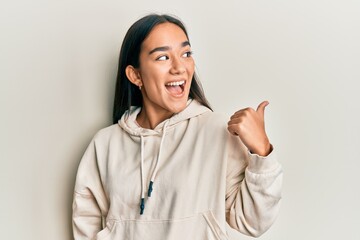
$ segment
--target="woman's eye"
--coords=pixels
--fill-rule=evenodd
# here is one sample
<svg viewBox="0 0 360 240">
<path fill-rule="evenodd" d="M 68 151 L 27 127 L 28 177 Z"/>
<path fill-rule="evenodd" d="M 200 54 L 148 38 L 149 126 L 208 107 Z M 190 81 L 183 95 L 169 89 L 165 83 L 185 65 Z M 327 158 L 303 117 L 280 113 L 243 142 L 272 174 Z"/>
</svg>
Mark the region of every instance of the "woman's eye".
<svg viewBox="0 0 360 240">
<path fill-rule="evenodd" d="M 188 51 L 184 53 L 183 56 L 184 57 L 191 57 L 193 53 L 192 51 Z"/>
<path fill-rule="evenodd" d="M 161 56 L 156 59 L 156 60 L 163 61 L 170 59 L 168 57 L 164 55 L 165 56 Z"/>
</svg>

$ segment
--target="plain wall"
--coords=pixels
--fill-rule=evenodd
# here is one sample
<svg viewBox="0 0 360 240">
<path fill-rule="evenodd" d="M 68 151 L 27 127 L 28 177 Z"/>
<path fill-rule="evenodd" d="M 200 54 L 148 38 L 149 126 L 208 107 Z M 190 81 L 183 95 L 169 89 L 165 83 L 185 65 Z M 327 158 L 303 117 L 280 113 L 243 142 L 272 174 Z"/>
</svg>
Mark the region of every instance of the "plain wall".
<svg viewBox="0 0 360 240">
<path fill-rule="evenodd" d="M 358 172 L 360 168 L 360 99 L 359 95 L 360 65 L 360 2 L 356 0 L 286 0 L 210 1 L 153 1 L 48 0 L 16 1 L 1 1 L 0 10 L 0 101 L 1 113 L 0 136 L 0 190 L 0 225 L 1 239 L 45 239 L 58 240 L 71 239 L 71 211 L 72 195 L 76 172 L 81 156 L 92 137 L 98 130 L 111 124 L 112 106 L 119 49 L 126 30 L 138 18 L 150 12 L 175 14 L 183 20 L 188 28 L 198 72 L 206 93 L 215 110 L 228 115 L 244 107 L 256 107 L 263 99 L 271 102 L 266 111 L 266 126 L 269 137 L 275 147 L 285 173 L 281 212 L 275 225 L 259 239 L 295 240 L 312 239 L 360 239 L 359 225 L 360 179 Z M 251 239 L 229 229 L 232 239 Z"/>
</svg>

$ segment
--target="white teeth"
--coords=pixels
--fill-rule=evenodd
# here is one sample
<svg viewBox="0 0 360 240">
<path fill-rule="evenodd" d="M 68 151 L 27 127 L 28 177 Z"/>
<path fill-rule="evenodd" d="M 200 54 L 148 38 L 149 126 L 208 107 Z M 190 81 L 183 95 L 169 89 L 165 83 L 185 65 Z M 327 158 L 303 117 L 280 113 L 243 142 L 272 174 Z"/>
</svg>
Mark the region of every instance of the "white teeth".
<svg viewBox="0 0 360 240">
<path fill-rule="evenodd" d="M 186 82 L 184 81 L 179 81 L 175 82 L 171 82 L 166 84 L 166 86 L 177 86 L 182 85 Z"/>
</svg>

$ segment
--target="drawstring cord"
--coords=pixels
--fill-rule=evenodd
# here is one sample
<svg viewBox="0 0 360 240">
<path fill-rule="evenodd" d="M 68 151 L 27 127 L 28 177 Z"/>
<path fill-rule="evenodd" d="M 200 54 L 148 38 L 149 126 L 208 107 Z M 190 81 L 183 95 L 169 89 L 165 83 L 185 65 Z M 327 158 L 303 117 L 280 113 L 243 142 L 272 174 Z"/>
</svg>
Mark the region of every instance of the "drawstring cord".
<svg viewBox="0 0 360 240">
<path fill-rule="evenodd" d="M 153 184 L 158 170 L 158 166 L 161 158 L 162 148 L 163 143 L 165 138 L 167 127 L 169 123 L 169 119 L 168 121 L 166 121 L 163 127 L 162 139 L 161 139 L 158 156 L 155 166 L 155 168 L 152 174 L 148 190 L 148 197 L 151 197 L 151 194 L 153 190 Z M 144 184 L 143 166 L 144 164 L 144 140 L 142 134 L 141 137 L 141 162 L 140 166 L 141 172 L 141 182 L 142 190 L 141 195 L 140 212 L 141 216 L 143 214 L 145 207 L 145 196 L 144 189 L 145 191 Z"/>
<path fill-rule="evenodd" d="M 141 197 L 140 210 L 140 214 L 143 214 L 145 206 L 145 202 L 144 183 L 143 166 L 144 156 L 144 140 L 142 135 L 140 136 L 141 140 L 141 160 L 140 164 L 141 176 Z"/>
<path fill-rule="evenodd" d="M 162 137 L 159 149 L 158 157 L 156 163 L 155 168 L 152 175 L 151 180 L 149 184 L 148 195 L 148 197 L 151 197 L 151 193 L 153 189 L 152 187 L 158 170 L 158 165 L 160 161 L 161 157 L 162 149 L 162 147 L 165 137 L 168 123 L 170 122 L 168 121 L 164 124 Z"/>
</svg>

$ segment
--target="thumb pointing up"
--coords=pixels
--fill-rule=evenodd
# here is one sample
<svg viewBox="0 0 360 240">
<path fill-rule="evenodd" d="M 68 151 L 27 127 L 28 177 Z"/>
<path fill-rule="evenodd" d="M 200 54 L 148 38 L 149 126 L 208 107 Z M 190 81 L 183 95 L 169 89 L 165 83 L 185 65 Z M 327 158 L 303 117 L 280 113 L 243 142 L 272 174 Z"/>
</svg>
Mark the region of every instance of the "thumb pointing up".
<svg viewBox="0 0 360 240">
<path fill-rule="evenodd" d="M 262 118 L 264 118 L 265 107 L 270 103 L 267 101 L 263 101 L 262 104 L 261 102 L 257 108 L 256 112 L 259 113 Z"/>
<path fill-rule="evenodd" d="M 263 101 L 257 107 L 256 112 L 253 108 L 247 107 L 249 108 L 242 109 L 236 112 L 230 117 L 230 121 L 228 123 L 228 130 L 231 134 L 239 136 L 243 143 L 248 148 L 250 152 L 255 153 L 261 156 L 267 156 L 271 151 L 271 145 L 268 138 L 265 130 L 264 115 L 265 107 L 270 103 L 267 101 Z"/>
</svg>

